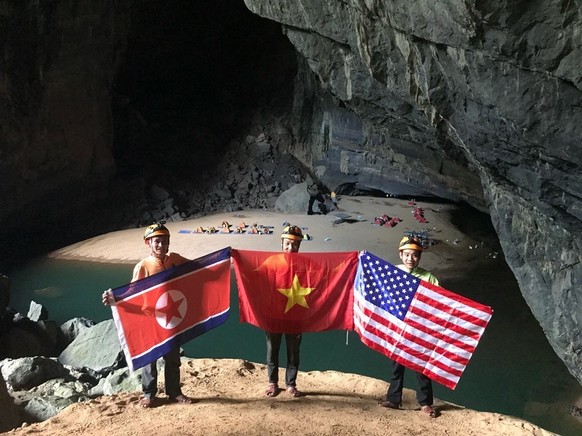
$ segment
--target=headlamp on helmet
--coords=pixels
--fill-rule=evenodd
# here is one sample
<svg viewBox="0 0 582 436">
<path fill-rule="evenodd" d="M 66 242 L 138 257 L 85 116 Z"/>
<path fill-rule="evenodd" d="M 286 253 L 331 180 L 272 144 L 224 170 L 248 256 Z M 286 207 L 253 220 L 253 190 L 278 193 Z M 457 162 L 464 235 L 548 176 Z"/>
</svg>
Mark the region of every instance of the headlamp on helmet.
<svg viewBox="0 0 582 436">
<path fill-rule="evenodd" d="M 147 227 L 144 234 L 144 240 L 157 236 L 170 236 L 170 233 L 168 229 L 164 226 L 165 222 L 166 221 L 162 221 L 155 223 Z"/>
<path fill-rule="evenodd" d="M 301 228 L 297 226 L 291 225 L 284 227 L 281 237 L 283 239 L 287 239 L 295 241 L 299 241 L 303 240 L 303 234 Z"/>
</svg>

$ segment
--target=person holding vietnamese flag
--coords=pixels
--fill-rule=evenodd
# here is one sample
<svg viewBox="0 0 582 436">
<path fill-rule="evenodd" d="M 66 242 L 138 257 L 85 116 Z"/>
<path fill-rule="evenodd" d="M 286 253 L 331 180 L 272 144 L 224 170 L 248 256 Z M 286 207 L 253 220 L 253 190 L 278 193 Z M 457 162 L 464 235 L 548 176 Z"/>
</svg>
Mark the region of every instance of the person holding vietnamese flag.
<svg viewBox="0 0 582 436">
<path fill-rule="evenodd" d="M 190 261 L 177 253 L 169 252 L 170 233 L 163 221 L 148 226 L 144 234 L 144 243 L 148 246 L 150 254 L 135 265 L 131 282 L 136 281 Z M 180 385 L 180 346 L 171 349 L 164 357 L 165 367 L 164 371 L 165 379 L 165 390 L 171 402 L 191 404 L 193 400 L 182 393 Z M 155 361 L 142 367 L 142 386 L 143 396 L 140 400 L 139 405 L 145 408 L 154 407 L 157 393 L 157 365 Z M 102 294 L 102 303 L 110 306 L 113 302 L 113 296 L 110 288 Z M 142 310 L 147 314 L 149 309 L 143 306 Z"/>
<path fill-rule="evenodd" d="M 287 353 L 287 361 L 285 379 L 286 389 L 289 394 L 294 397 L 298 397 L 302 394 L 297 390 L 296 383 L 300 359 L 300 346 L 303 334 L 299 333 L 290 334 L 276 333 L 266 331 L 267 355 L 268 384 L 265 394 L 270 397 L 276 396 L 279 392 L 278 382 L 279 362 L 279 354 L 282 337 L 285 336 L 286 349 Z M 302 230 L 298 226 L 288 225 L 283 230 L 281 237 L 281 248 L 284 253 L 295 253 L 299 251 L 303 236 Z"/>
<path fill-rule="evenodd" d="M 299 367 L 302 333 L 332 330 L 354 330 L 354 313 L 353 284 L 358 266 L 358 252 L 318 253 L 298 253 L 304 238 L 301 228 L 287 224 L 281 235 L 281 253 L 231 249 L 239 294 L 239 310 L 240 320 L 260 328 L 266 332 L 268 384 L 265 394 L 273 398 L 280 392 L 278 385 L 279 353 L 281 342 L 285 335 L 287 354 L 285 381 L 287 393 L 293 397 L 303 396 L 297 389 L 296 380 Z"/>
</svg>

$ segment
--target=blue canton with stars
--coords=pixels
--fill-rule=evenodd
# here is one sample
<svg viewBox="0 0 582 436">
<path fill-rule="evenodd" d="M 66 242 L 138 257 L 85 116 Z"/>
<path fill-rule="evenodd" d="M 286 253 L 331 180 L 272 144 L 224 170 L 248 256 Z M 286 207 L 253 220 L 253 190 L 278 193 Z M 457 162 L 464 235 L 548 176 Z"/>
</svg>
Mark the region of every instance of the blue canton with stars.
<svg viewBox="0 0 582 436">
<path fill-rule="evenodd" d="M 360 255 L 360 259 L 355 288 L 362 294 L 366 301 L 380 308 L 389 312 L 396 317 L 403 321 L 420 283 L 421 280 L 411 275 L 378 257 L 364 250 Z"/>
</svg>

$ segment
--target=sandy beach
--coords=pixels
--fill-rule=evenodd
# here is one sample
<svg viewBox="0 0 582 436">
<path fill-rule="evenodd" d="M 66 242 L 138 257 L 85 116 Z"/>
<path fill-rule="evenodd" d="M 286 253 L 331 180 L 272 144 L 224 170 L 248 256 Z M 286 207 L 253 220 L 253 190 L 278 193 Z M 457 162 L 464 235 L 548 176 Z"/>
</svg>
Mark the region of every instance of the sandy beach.
<svg viewBox="0 0 582 436">
<path fill-rule="evenodd" d="M 101 397 L 90 402 L 72 405 L 52 419 L 17 430 L 17 434 L 69 435 L 216 434 L 289 434 L 348 435 L 357 434 L 384 435 L 421 434 L 444 435 L 547 435 L 551 433 L 523 420 L 498 414 L 473 411 L 460 406 L 437 400 L 438 418 L 433 420 L 419 411 L 414 391 L 406 390 L 402 410 L 385 409 L 376 405 L 386 391 L 387 382 L 359 375 L 329 371 L 300 372 L 301 388 L 307 396 L 292 399 L 285 391 L 273 399 L 263 395 L 266 373 L 265 364 L 234 359 L 187 359 L 182 366 L 183 392 L 197 400 L 191 405 L 162 403 L 159 407 L 147 410 L 136 406 L 140 392 Z M 427 231 L 433 244 L 423 255 L 422 265 L 440 277 L 458 274 L 454 267 L 461 262 L 487 262 L 496 248 L 463 233 L 449 222 L 454 205 L 433 203 L 411 203 L 407 200 L 388 198 L 345 197 L 340 199 L 337 212 L 326 215 L 285 215 L 271 211 L 251 210 L 234 213 L 222 213 L 167 225 L 171 232 L 171 250 L 190 258 L 195 258 L 228 246 L 240 249 L 280 251 L 280 232 L 285 222 L 301 226 L 311 238 L 302 244 L 302 251 L 317 252 L 367 250 L 393 263 L 399 263 L 397 252 L 398 243 L 406 231 Z M 58 258 L 134 264 L 148 253 L 142 238 L 144 229 L 130 229 L 106 234 L 60 249 L 50 255 Z M 195 233 L 196 228 L 219 227 L 224 220 L 230 223 L 233 231 L 240 223 L 268 226 L 273 234 Z M 393 227 L 384 227 L 372 224 L 374 218 L 384 214 L 402 219 Z M 426 223 L 419 222 L 412 213 L 416 207 L 422 207 Z"/>
<path fill-rule="evenodd" d="M 193 259 L 228 246 L 239 249 L 266 251 L 280 251 L 280 233 L 285 222 L 300 226 L 311 239 L 305 240 L 301 247 L 302 252 L 329 252 L 367 250 L 392 263 L 399 263 L 397 246 L 406 231 L 426 231 L 435 244 L 423 254 L 422 266 L 436 273 L 450 270 L 458 260 L 485 259 L 494 248 L 483 245 L 469 235 L 464 234 L 450 223 L 450 215 L 455 206 L 450 204 L 410 202 L 402 199 L 363 197 L 341 197 L 338 202 L 338 210 L 327 215 L 285 214 L 271 211 L 255 210 L 215 214 L 180 222 L 170 222 L 166 224 L 171 233 L 171 250 Z M 149 253 L 143 241 L 144 228 L 118 231 L 98 236 L 63 248 L 50 254 L 55 258 L 134 264 Z M 237 234 L 234 229 L 242 222 L 251 227 L 254 223 L 271 228 L 273 234 L 252 234 L 248 232 Z M 373 225 L 374 218 L 385 214 L 391 218 L 397 217 L 403 220 L 392 227 Z M 415 219 L 412 212 L 418 207 L 422 208 L 427 223 L 421 223 Z M 215 227 L 219 232 L 211 234 L 194 232 L 199 226 L 203 229 Z M 231 225 L 232 233 L 222 233 L 220 226 L 225 221 Z"/>
</svg>

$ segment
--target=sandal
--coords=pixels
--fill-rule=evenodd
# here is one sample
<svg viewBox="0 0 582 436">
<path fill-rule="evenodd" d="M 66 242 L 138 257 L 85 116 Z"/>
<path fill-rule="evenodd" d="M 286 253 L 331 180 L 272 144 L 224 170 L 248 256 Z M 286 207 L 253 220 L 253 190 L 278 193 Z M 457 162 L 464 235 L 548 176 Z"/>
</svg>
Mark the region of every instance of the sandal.
<svg viewBox="0 0 582 436">
<path fill-rule="evenodd" d="M 154 407 L 154 397 L 144 397 L 139 400 L 138 405 L 143 408 L 150 408 Z"/>
<path fill-rule="evenodd" d="M 400 404 L 396 404 L 391 402 L 387 400 L 386 400 L 378 403 L 379 406 L 394 409 L 398 409 L 400 408 Z"/>
<path fill-rule="evenodd" d="M 279 390 L 277 384 L 275 383 L 269 383 L 267 388 L 265 392 L 265 395 L 269 397 L 275 397 L 278 393 Z"/>
<path fill-rule="evenodd" d="M 436 412 L 434 408 L 430 405 L 423 405 L 425 406 L 421 406 L 421 411 L 428 415 L 431 418 L 436 418 Z"/>
<path fill-rule="evenodd" d="M 287 392 L 293 397 L 300 397 L 301 395 L 301 393 L 297 390 L 295 386 L 288 386 L 287 388 Z"/>
<path fill-rule="evenodd" d="M 185 404 L 191 404 L 194 402 L 193 399 L 182 394 L 177 395 L 179 396 L 169 398 L 170 402 L 180 403 Z"/>
</svg>

